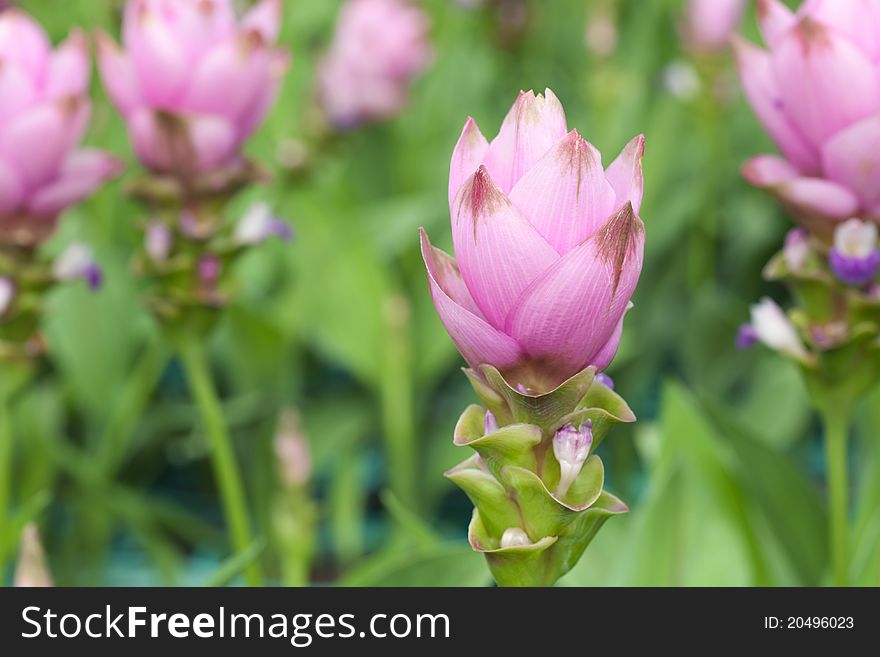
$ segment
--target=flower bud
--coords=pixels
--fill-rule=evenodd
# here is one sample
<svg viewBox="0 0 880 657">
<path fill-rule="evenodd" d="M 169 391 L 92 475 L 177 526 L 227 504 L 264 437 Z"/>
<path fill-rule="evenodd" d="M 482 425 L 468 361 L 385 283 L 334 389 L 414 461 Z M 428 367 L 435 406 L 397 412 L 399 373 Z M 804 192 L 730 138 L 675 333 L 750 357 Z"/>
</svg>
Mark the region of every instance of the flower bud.
<svg viewBox="0 0 880 657">
<path fill-rule="evenodd" d="M 738 350 L 746 350 L 752 347 L 759 342 L 759 338 L 755 329 L 751 324 L 747 323 L 741 325 L 737 333 L 735 342 Z"/>
<path fill-rule="evenodd" d="M 292 232 L 288 224 L 279 218 L 274 216 L 269 205 L 264 202 L 257 202 L 252 205 L 236 226 L 234 236 L 235 242 L 241 246 L 256 245 L 273 236 L 285 240 L 291 239 Z"/>
<path fill-rule="evenodd" d="M 610 376 L 603 372 L 598 372 L 595 377 L 595 381 L 599 383 L 612 390 L 614 390 L 615 386 L 614 380 Z"/>
<path fill-rule="evenodd" d="M 560 465 L 560 478 L 556 493 L 558 497 L 564 497 L 568 490 L 579 474 L 584 463 L 589 455 L 592 442 L 592 422 L 588 419 L 577 429 L 571 424 L 567 424 L 556 432 L 552 444 L 554 453 Z"/>
<path fill-rule="evenodd" d="M 347 0 L 340 11 L 331 48 L 318 64 L 318 100 L 330 123 L 338 130 L 349 129 L 364 122 L 387 119 L 398 113 L 406 106 L 410 82 L 425 69 L 433 57 L 428 35 L 429 19 L 417 4 L 402 0 Z"/>
<path fill-rule="evenodd" d="M 834 245 L 829 255 L 829 263 L 836 276 L 844 283 L 850 285 L 863 285 L 874 280 L 880 270 L 880 249 L 878 249 L 878 230 L 875 224 L 854 218 L 847 221 L 837 227 L 834 234 Z"/>
<path fill-rule="evenodd" d="M 498 431 L 499 429 L 499 425 L 495 416 L 491 411 L 487 410 L 484 420 L 484 435 L 488 435 Z"/>
<path fill-rule="evenodd" d="M 809 240 L 809 233 L 804 229 L 799 227 L 793 229 L 788 232 L 785 238 L 783 253 L 784 260 L 789 270 L 794 273 L 798 273 L 802 271 L 810 255 L 811 251 Z"/>
<path fill-rule="evenodd" d="M 289 53 L 274 46 L 281 24 L 282 0 L 261 0 L 237 20 L 232 0 L 129 0 L 126 5 L 122 32 L 123 48 L 104 32 L 98 35 L 98 64 L 109 95 L 126 122 L 135 153 L 147 168 L 185 180 L 239 164 L 242 146 L 272 106 L 289 63 Z"/>
<path fill-rule="evenodd" d="M 536 394 L 548 391 L 592 364 L 600 371 L 610 364 L 620 342 L 624 318 L 642 268 L 645 228 L 638 215 L 643 193 L 642 159 L 645 139 L 636 136 L 606 169 L 599 152 L 575 130 L 569 131 L 561 102 L 549 89 L 543 94 L 521 92 L 493 141 L 488 142 L 472 119 L 467 120 L 450 162 L 449 195 L 455 259 L 433 247 L 422 230 L 422 250 L 434 304 L 447 331 L 470 366 L 492 365 L 513 384 L 519 382 Z"/>
<path fill-rule="evenodd" d="M 501 537 L 500 546 L 503 548 L 519 547 L 531 545 L 532 543 L 525 531 L 517 527 L 512 527 L 505 530 Z"/>
<path fill-rule="evenodd" d="M 311 476 L 312 460 L 308 442 L 302 431 L 300 420 L 298 414 L 289 408 L 282 413 L 279 429 L 274 441 L 275 454 L 278 460 L 280 478 L 286 488 L 301 488 L 307 484 Z"/>
<path fill-rule="evenodd" d="M 809 361 L 810 357 L 794 325 L 785 313 L 774 301 L 765 297 L 757 304 L 751 307 L 751 325 L 758 340 L 772 349 L 782 352 L 799 361 Z"/>
<path fill-rule="evenodd" d="M 101 287 L 102 279 L 102 271 L 95 261 L 91 249 L 83 243 L 76 242 L 71 245 L 56 258 L 53 264 L 53 273 L 56 279 L 63 282 L 67 282 L 77 279 L 83 279 L 93 291 Z"/>
<path fill-rule="evenodd" d="M 684 27 L 685 37 L 690 47 L 699 52 L 711 52 L 720 50 L 726 47 L 730 38 L 736 31 L 746 6 L 745 0 L 689 0 L 687 4 Z"/>
<path fill-rule="evenodd" d="M 165 261 L 169 256 L 173 247 L 173 236 L 171 228 L 161 221 L 151 221 L 147 226 L 145 232 L 145 251 L 154 263 L 160 263 Z"/>
<path fill-rule="evenodd" d="M 0 317 L 3 317 L 11 307 L 14 301 L 16 292 L 16 286 L 13 280 L 4 276 L 0 276 Z"/>
<path fill-rule="evenodd" d="M 215 291 L 222 271 L 222 263 L 218 257 L 209 254 L 202 257 L 198 262 L 197 271 L 200 284 L 203 290 L 208 291 Z"/>
</svg>

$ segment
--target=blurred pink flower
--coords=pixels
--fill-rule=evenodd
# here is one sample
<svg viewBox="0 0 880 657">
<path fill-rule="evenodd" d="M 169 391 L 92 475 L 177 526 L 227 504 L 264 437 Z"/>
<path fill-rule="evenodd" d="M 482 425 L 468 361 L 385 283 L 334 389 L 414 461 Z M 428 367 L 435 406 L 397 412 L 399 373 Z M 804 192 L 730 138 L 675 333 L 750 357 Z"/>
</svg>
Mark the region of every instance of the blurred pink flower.
<svg viewBox="0 0 880 657">
<path fill-rule="evenodd" d="M 258 126 L 276 98 L 280 82 L 289 65 L 289 53 L 274 47 L 281 23 L 281 0 L 262 0 L 237 23 L 232 0 L 129 0 L 126 6 L 122 35 L 124 51 L 105 33 L 98 34 L 100 72 L 109 95 L 125 119 L 137 155 L 148 168 L 185 177 L 236 163 L 243 143 Z"/>
<path fill-rule="evenodd" d="M 387 119 L 402 111 L 407 101 L 409 84 L 430 62 L 433 57 L 428 35 L 429 19 L 416 5 L 405 0 L 348 0 L 340 13 L 331 47 L 320 63 L 318 71 L 318 99 L 329 121 L 338 129 L 346 129 L 363 122 Z"/>
<path fill-rule="evenodd" d="M 736 52 L 744 90 L 752 108 L 783 156 L 762 155 L 745 164 L 744 174 L 751 183 L 771 190 L 797 218 L 830 240 L 834 223 L 855 216 L 880 219 L 880 39 L 880 3 L 873 0 L 806 0 L 795 14 L 778 0 L 759 0 L 758 9 L 761 31 L 769 51 L 740 39 L 736 40 Z"/>
<path fill-rule="evenodd" d="M 490 364 L 501 370 L 512 384 L 523 384 L 535 390 L 548 389 L 591 364 L 603 370 L 612 360 L 620 340 L 624 318 L 641 271 L 644 245 L 644 225 L 638 216 L 643 192 L 642 165 L 644 137 L 635 137 L 609 167 L 604 170 L 600 153 L 575 130 L 569 132 L 561 103 L 549 89 L 544 96 L 522 91 L 494 140 L 489 144 L 472 118 L 467 121 L 451 159 L 449 195 L 456 260 L 432 246 L 422 230 L 422 253 L 428 270 L 432 299 L 444 325 L 470 366 Z"/>
<path fill-rule="evenodd" d="M 711 52 L 721 50 L 727 47 L 730 39 L 737 30 L 746 6 L 746 0 L 688 0 L 684 20 L 684 35 L 688 46 L 692 49 L 699 52 Z"/>
<path fill-rule="evenodd" d="M 107 180 L 120 172 L 122 164 L 103 152 L 91 149 L 76 150 L 88 124 L 90 105 L 87 94 L 90 71 L 89 53 L 84 35 L 76 30 L 54 51 L 42 27 L 18 8 L 0 12 L 0 239 L 31 244 L 41 241 L 53 231 L 58 215 L 66 208 L 88 196 Z"/>
</svg>

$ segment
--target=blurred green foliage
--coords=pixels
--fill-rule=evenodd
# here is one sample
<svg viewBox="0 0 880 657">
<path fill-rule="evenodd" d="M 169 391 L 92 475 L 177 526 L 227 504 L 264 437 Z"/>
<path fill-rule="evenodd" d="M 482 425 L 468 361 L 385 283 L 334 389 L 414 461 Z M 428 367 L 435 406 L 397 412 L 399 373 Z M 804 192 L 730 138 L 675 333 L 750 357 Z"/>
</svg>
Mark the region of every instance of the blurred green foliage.
<svg viewBox="0 0 880 657">
<path fill-rule="evenodd" d="M 156 327 L 141 306 L 129 258 L 139 238 L 135 224 L 144 211 L 124 197 L 125 178 L 70 213 L 49 249 L 58 250 L 75 237 L 92 244 L 107 275 L 99 295 L 74 286 L 56 293 L 46 325 L 52 359 L 17 408 L 16 513 L 19 522 L 40 520 L 55 576 L 60 584 L 191 584 L 231 580 L 247 559 L 261 558 L 277 581 L 281 556 L 272 538 L 272 501 L 277 489 L 272 439 L 281 407 L 298 407 L 314 456 L 313 487 L 319 510 L 319 552 L 312 571 L 312 581 L 356 585 L 485 585 L 490 581 L 483 560 L 468 549 L 464 536 L 471 509 L 464 495 L 440 475 L 462 457 L 451 443 L 453 423 L 473 395 L 458 368 L 462 362 L 433 311 L 418 250 L 417 228 L 425 225 L 440 248 L 450 248 L 446 191 L 449 156 L 465 118 L 472 114 L 491 136 L 520 89 L 551 87 L 565 104 L 570 123 L 605 153 L 606 165 L 635 133 L 645 133 L 647 260 L 620 352 L 610 372 L 641 420 L 634 429 L 617 430 L 603 446 L 611 490 L 629 503 L 632 512 L 607 524 L 565 585 L 676 585 L 821 584 L 827 577 L 821 446 L 798 373 L 784 359 L 760 350 L 738 354 L 732 341 L 749 303 L 766 291 L 783 301 L 783 290 L 761 283 L 760 268 L 780 243 L 789 222 L 762 193 L 746 186 L 737 169 L 750 156 L 772 148 L 741 97 L 729 55 L 695 59 L 683 51 L 677 34 L 680 0 L 531 0 L 523 34 L 502 40 L 492 9 L 464 10 L 450 0 L 423 1 L 432 18 L 437 60 L 413 90 L 410 106 L 397 120 L 344 134 L 314 153 L 307 171 L 285 171 L 278 154 L 310 138 L 314 61 L 329 39 L 339 1 L 286 2 L 283 40 L 295 57 L 279 103 L 247 151 L 274 172 L 273 184 L 248 190 L 232 207 L 231 220 L 256 198 L 266 199 L 296 227 L 295 243 L 268 243 L 247 257 L 237 273 L 238 297 L 209 341 L 214 369 L 243 469 L 258 533 L 270 543 L 229 559 L 204 440 L 178 364 L 158 342 Z M 854 582 L 880 585 L 880 488 L 879 401 L 875 396 L 859 427 Z M 111 0 L 27 0 L 21 3 L 59 40 L 73 24 L 117 33 L 119 3 Z M 130 160 L 129 177 L 137 171 L 122 125 L 95 77 L 93 123 L 87 140 Z M 585 29 L 598 13 L 609 9 L 617 19 L 618 39 L 613 54 L 593 54 L 585 45 Z M 700 84 L 689 98 L 669 92 L 670 64 L 692 66 Z M 125 442 L 103 471 L 93 461 L 114 422 L 119 423 Z M 381 493 L 393 479 L 398 497 Z M 754 36 L 754 17 L 747 16 L 745 31 Z M 118 417 L 142 406 L 135 419 Z"/>
</svg>

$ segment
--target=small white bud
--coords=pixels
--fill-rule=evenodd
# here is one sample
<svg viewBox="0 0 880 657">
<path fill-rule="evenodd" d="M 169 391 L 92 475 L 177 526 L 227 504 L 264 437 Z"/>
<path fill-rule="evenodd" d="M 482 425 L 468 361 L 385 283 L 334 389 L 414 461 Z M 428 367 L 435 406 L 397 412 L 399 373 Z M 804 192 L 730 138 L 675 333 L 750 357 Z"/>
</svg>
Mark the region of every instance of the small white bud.
<svg viewBox="0 0 880 657">
<path fill-rule="evenodd" d="M 778 305 L 770 299 L 765 297 L 757 304 L 751 307 L 751 324 L 758 339 L 768 347 L 786 354 L 802 362 L 810 360 L 810 356 L 790 319 Z"/>
<path fill-rule="evenodd" d="M 506 548 L 527 546 L 532 544 L 527 534 L 520 528 L 516 527 L 512 527 L 505 530 L 501 538 L 500 544 L 502 548 Z"/>
<path fill-rule="evenodd" d="M 571 485 L 576 479 L 580 472 L 582 467 L 589 455 L 592 443 L 592 421 L 586 420 L 578 430 L 572 424 L 568 424 L 557 431 L 552 443 L 554 453 L 560 466 L 560 478 L 556 493 L 559 498 L 564 497 Z"/>
</svg>

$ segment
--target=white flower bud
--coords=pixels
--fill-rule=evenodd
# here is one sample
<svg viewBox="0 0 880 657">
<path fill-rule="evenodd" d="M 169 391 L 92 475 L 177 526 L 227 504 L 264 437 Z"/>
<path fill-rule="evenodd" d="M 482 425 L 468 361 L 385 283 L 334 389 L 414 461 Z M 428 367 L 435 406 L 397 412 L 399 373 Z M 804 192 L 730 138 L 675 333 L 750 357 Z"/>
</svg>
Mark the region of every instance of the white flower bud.
<svg viewBox="0 0 880 657">
<path fill-rule="evenodd" d="M 512 527 L 505 530 L 501 538 L 500 544 L 502 548 L 518 547 L 531 545 L 531 542 L 525 531 L 517 527 Z"/>
<path fill-rule="evenodd" d="M 568 424 L 557 431 L 552 443 L 554 453 L 560 465 L 560 478 L 556 493 L 559 498 L 564 497 L 571 485 L 576 479 L 580 472 L 582 467 L 589 455 L 592 443 L 592 421 L 586 420 L 578 430 L 572 424 Z"/>
</svg>

